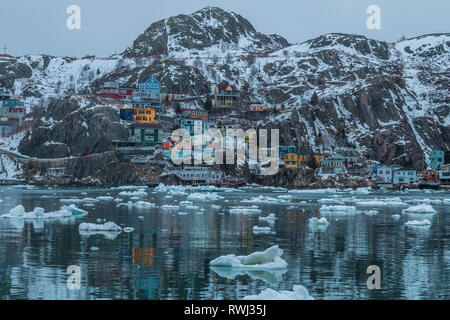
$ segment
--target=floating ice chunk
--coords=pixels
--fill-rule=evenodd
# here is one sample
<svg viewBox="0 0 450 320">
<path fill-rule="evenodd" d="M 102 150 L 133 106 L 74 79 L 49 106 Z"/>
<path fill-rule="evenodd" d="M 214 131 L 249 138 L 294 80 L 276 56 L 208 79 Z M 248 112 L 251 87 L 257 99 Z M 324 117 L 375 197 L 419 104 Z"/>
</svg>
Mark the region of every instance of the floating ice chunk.
<svg viewBox="0 0 450 320">
<path fill-rule="evenodd" d="M 450 199 L 443 199 L 442 202 L 444 204 L 450 204 Z"/>
<path fill-rule="evenodd" d="M 290 202 L 283 199 L 279 198 L 268 197 L 270 196 L 259 195 L 261 196 L 254 197 L 250 199 L 245 199 L 240 202 L 245 203 L 281 203 Z"/>
<path fill-rule="evenodd" d="M 423 219 L 425 220 L 412 220 L 405 223 L 405 226 L 416 227 L 428 227 L 432 224 L 431 223 L 428 219 Z"/>
<path fill-rule="evenodd" d="M 355 194 L 365 195 L 370 193 L 372 189 L 371 187 L 367 187 L 363 188 L 358 188 L 355 190 Z"/>
<path fill-rule="evenodd" d="M 270 234 L 271 232 L 271 228 L 269 227 L 262 227 L 255 225 L 252 229 L 253 233 L 256 234 Z"/>
<path fill-rule="evenodd" d="M 114 202 L 118 203 L 123 202 L 123 199 L 121 198 L 117 198 L 113 200 L 115 201 Z"/>
<path fill-rule="evenodd" d="M 134 228 L 132 227 L 125 227 L 124 229 L 123 227 L 123 232 L 128 233 L 130 233 L 134 231 Z"/>
<path fill-rule="evenodd" d="M 78 199 L 61 199 L 58 201 L 65 203 L 83 203 L 94 203 L 100 201 L 97 199 L 92 198 L 86 197 L 88 198 Z"/>
<path fill-rule="evenodd" d="M 376 210 L 372 210 L 365 212 L 365 214 L 370 216 L 373 215 L 377 215 L 379 212 Z"/>
<path fill-rule="evenodd" d="M 79 226 L 79 230 L 86 231 L 108 231 L 121 232 L 122 230 L 123 229 L 113 222 L 107 222 L 103 224 L 85 223 L 81 223 Z"/>
<path fill-rule="evenodd" d="M 65 218 L 72 217 L 72 213 L 65 210 L 60 210 L 53 212 L 44 212 L 44 209 L 40 207 L 36 207 L 32 212 L 26 212 L 22 205 L 18 205 L 10 210 L 8 214 L 1 215 L 0 217 L 9 218 L 32 219 L 44 219 Z"/>
<path fill-rule="evenodd" d="M 223 199 L 225 198 L 215 193 L 205 192 L 207 193 L 193 193 L 188 196 L 187 199 L 191 200 L 206 201 L 213 201 Z"/>
<path fill-rule="evenodd" d="M 255 205 L 251 206 L 247 206 L 249 207 L 243 206 L 238 206 L 232 207 L 229 211 L 229 213 L 240 214 L 238 213 L 247 214 L 257 214 L 261 213 L 261 210 Z"/>
<path fill-rule="evenodd" d="M 99 248 L 94 246 L 89 248 L 91 249 L 89 250 L 94 251 L 98 251 L 99 249 Z"/>
<path fill-rule="evenodd" d="M 112 201 L 114 198 L 111 196 L 100 196 L 95 198 L 98 200 L 101 201 Z"/>
<path fill-rule="evenodd" d="M 309 293 L 305 287 L 301 285 L 293 285 L 293 291 L 289 291 L 283 290 L 279 292 L 275 290 L 268 288 L 263 291 L 257 295 L 249 295 L 242 298 L 245 300 L 315 300 Z"/>
<path fill-rule="evenodd" d="M 187 205 L 189 206 L 185 206 L 186 209 L 193 210 L 199 209 L 199 206 L 191 205 Z"/>
<path fill-rule="evenodd" d="M 416 213 L 429 214 L 433 214 L 437 212 L 431 205 L 426 204 L 422 204 L 420 205 L 414 206 L 403 210 L 404 213 Z"/>
<path fill-rule="evenodd" d="M 218 205 L 211 205 L 211 208 L 217 210 L 222 208 Z"/>
<path fill-rule="evenodd" d="M 68 206 L 62 206 L 61 209 L 69 212 L 73 215 L 77 216 L 86 215 L 88 214 L 88 212 L 79 208 L 76 207 L 75 204 L 72 204 Z"/>
<path fill-rule="evenodd" d="M 337 190 L 333 188 L 328 188 L 324 189 L 296 189 L 290 190 L 287 192 L 292 193 L 337 193 Z"/>
<path fill-rule="evenodd" d="M 210 266 L 223 267 L 233 268 L 252 269 L 282 269 L 287 268 L 287 262 L 280 257 L 283 255 L 283 250 L 276 245 L 261 252 L 255 252 L 247 256 L 237 256 L 233 254 L 222 256 L 215 259 L 210 262 Z"/>
<path fill-rule="evenodd" d="M 308 220 L 309 222 L 309 224 L 314 225 L 328 225 L 329 223 L 325 217 L 322 217 L 318 219 L 319 218 L 313 217 Z"/>
<path fill-rule="evenodd" d="M 395 220 L 398 220 L 402 217 L 398 214 L 394 214 L 390 217 Z"/>
<path fill-rule="evenodd" d="M 268 216 L 264 217 L 258 217 L 258 220 L 263 221 L 269 222 L 270 223 L 274 223 L 276 219 L 275 214 L 271 213 Z"/>
<path fill-rule="evenodd" d="M 179 215 L 188 215 L 188 213 L 187 212 L 183 212 L 179 211 L 178 214 Z"/>
<path fill-rule="evenodd" d="M 147 192 L 144 190 L 139 190 L 135 191 L 123 191 L 119 193 L 119 196 L 127 196 L 132 197 L 130 196 L 139 197 L 143 197 L 147 196 Z"/>
<path fill-rule="evenodd" d="M 325 199 L 321 199 L 317 200 L 317 202 L 322 203 L 328 203 L 344 205 L 346 203 L 342 200 L 337 198 L 323 198 Z"/>
<path fill-rule="evenodd" d="M 429 204 L 434 204 L 439 205 L 443 202 L 441 200 L 437 199 L 410 199 L 412 200 L 407 200 L 408 203 L 412 203 Z M 444 200 L 443 199 L 445 205 L 445 198 Z"/>
<path fill-rule="evenodd" d="M 284 199 L 291 199 L 292 197 L 293 196 L 287 194 L 285 195 L 281 195 L 277 196 L 277 198 Z"/>
<path fill-rule="evenodd" d="M 351 214 L 356 214 L 356 209 L 354 206 L 334 205 L 322 205 L 320 209 L 320 212 L 333 212 Z"/>
<path fill-rule="evenodd" d="M 162 205 L 160 208 L 164 210 L 174 210 L 179 209 L 179 206 L 175 205 Z"/>
<path fill-rule="evenodd" d="M 358 206 L 398 206 L 407 205 L 398 197 L 393 197 L 395 198 L 391 198 L 377 199 L 377 198 L 369 200 L 358 200 L 354 203 Z"/>
<path fill-rule="evenodd" d="M 193 202 L 189 201 L 180 201 L 179 204 L 181 206 L 188 206 L 193 204 Z"/>
<path fill-rule="evenodd" d="M 155 207 L 155 204 L 153 203 L 143 201 L 139 201 L 135 203 L 134 202 L 133 206 L 139 209 L 144 209 L 148 208 Z"/>
</svg>

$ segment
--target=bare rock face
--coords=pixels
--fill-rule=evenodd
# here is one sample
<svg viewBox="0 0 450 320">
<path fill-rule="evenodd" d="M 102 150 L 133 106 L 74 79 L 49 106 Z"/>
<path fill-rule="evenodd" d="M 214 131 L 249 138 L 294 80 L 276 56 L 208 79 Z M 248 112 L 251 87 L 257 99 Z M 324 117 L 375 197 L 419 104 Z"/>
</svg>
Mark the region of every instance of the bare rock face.
<svg viewBox="0 0 450 320">
<path fill-rule="evenodd" d="M 79 156 L 87 152 L 90 154 L 101 153 L 112 149 L 112 140 L 127 138 L 127 132 L 125 127 L 121 125 L 117 106 L 113 105 L 110 100 L 102 99 L 91 96 L 78 96 L 74 95 L 60 100 L 53 101 L 48 107 L 44 115 L 34 120 L 32 126 L 32 130 L 24 137 L 19 146 L 19 152 L 32 157 L 45 158 L 60 158 L 74 156 Z"/>
</svg>

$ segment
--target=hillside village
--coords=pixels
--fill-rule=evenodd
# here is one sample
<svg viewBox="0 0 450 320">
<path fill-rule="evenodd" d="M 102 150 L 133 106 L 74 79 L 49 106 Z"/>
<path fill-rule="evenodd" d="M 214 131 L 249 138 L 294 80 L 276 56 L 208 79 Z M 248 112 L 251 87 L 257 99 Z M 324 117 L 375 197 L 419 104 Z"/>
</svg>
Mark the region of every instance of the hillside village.
<svg viewBox="0 0 450 320">
<path fill-rule="evenodd" d="M 209 8 L 209 19 L 226 20 L 239 23 L 249 30 L 243 33 L 254 42 L 251 50 L 237 47 L 220 59 L 214 43 L 184 51 L 180 39 L 178 48 L 167 46 L 173 52 L 156 52 L 151 38 L 159 26 L 156 22 L 120 56 L 102 60 L 91 57 L 82 58 L 88 63 L 80 67 L 81 79 L 71 87 L 65 87 L 63 72 L 58 71 L 58 83 L 45 86 L 45 77 L 37 83 L 32 80 L 38 69 L 55 68 L 52 57 L 15 57 L 4 55 L 0 57 L 0 130 L 5 142 L 1 149 L 0 178 L 46 184 L 92 183 L 97 184 L 156 183 L 235 185 L 254 183 L 292 187 L 328 187 L 386 186 L 394 188 L 429 187 L 436 188 L 450 185 L 448 69 L 436 70 L 435 65 L 450 55 L 450 35 L 436 35 L 437 39 L 447 39 L 447 48 L 432 49 L 434 38 L 421 47 L 414 46 L 414 39 L 405 40 L 405 51 L 418 50 L 411 61 L 430 57 L 430 69 L 422 68 L 419 81 L 409 71 L 418 66 L 398 56 L 403 44 L 389 45 L 351 35 L 326 35 L 299 45 L 291 45 L 281 37 L 260 35 L 242 17 Z M 192 143 L 188 141 L 171 141 L 171 133 L 177 128 L 185 129 L 194 137 L 194 127 L 201 128 L 202 134 L 211 128 L 218 128 L 224 137 L 227 129 L 280 129 L 280 146 L 278 151 L 268 148 L 267 153 L 280 159 L 280 171 L 273 177 L 260 176 L 260 165 L 231 166 L 227 165 L 174 165 L 170 157 L 177 143 Z M 18 76 L 11 86 L 2 72 L 16 70 L 21 63 L 33 69 L 30 78 Z M 57 62 L 61 66 L 82 62 L 69 59 Z M 409 90 L 415 81 L 423 82 L 412 95 Z M 197 19 L 208 14 L 208 10 L 201 10 L 192 16 Z M 191 158 L 197 156 L 193 151 L 180 156 Z M 440 75 L 438 81 L 430 82 L 431 75 Z M 247 70 L 243 81 L 239 68 Z M 75 83 L 72 74 L 66 82 Z M 181 80 L 173 80 L 177 72 Z M 428 87 L 436 91 L 433 97 Z"/>
</svg>

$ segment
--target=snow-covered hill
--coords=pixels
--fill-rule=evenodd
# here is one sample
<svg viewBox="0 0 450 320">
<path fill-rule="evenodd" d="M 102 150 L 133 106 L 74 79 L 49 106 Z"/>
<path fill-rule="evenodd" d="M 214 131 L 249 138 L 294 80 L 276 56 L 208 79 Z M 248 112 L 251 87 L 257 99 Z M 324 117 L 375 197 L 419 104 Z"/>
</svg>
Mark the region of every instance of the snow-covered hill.
<svg viewBox="0 0 450 320">
<path fill-rule="evenodd" d="M 336 33 L 323 35 L 300 44 L 290 45 L 282 36 L 261 34 L 245 19 L 237 14 L 209 6 L 190 15 L 180 15 L 155 22 L 122 53 L 105 59 L 89 57 L 82 59 L 61 58 L 45 56 L 26 56 L 10 62 L 0 63 L 0 86 L 12 89 L 15 95 L 27 98 L 29 103 L 40 104 L 48 97 L 62 98 L 71 93 L 94 92 L 104 80 L 118 80 L 131 86 L 151 75 L 156 77 L 173 92 L 180 92 L 197 100 L 201 106 L 216 83 L 227 81 L 241 88 L 243 98 L 249 101 L 260 101 L 284 107 L 284 111 L 267 121 L 264 126 L 281 128 L 282 143 L 296 145 L 301 150 L 319 150 L 339 147 L 354 148 L 374 159 L 388 163 L 394 162 L 419 168 L 433 148 L 450 149 L 450 64 L 450 34 L 426 35 L 394 43 L 389 43 L 368 39 L 362 36 Z M 318 99 L 311 99 L 315 93 Z"/>
</svg>

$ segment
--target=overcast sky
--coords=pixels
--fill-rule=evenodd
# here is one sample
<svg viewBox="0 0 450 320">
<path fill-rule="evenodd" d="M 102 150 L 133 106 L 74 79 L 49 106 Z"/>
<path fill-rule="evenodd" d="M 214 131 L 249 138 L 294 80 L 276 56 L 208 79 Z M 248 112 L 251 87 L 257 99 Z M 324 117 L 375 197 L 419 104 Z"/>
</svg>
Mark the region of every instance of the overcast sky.
<svg viewBox="0 0 450 320">
<path fill-rule="evenodd" d="M 122 52 L 141 33 L 152 23 L 161 19 L 182 13 L 189 14 L 208 5 L 217 6 L 240 14 L 251 22 L 258 31 L 271 34 L 275 33 L 284 36 L 290 43 L 298 43 L 329 32 L 337 32 L 361 34 L 371 38 L 389 41 L 396 41 L 403 35 L 410 37 L 431 33 L 450 32 L 450 0 L 263 0 L 92 0 L 2 0 L 0 8 L 0 46 L 7 45 L 9 53 L 16 56 L 27 54 L 37 54 L 44 53 L 59 56 L 73 56 L 78 57 L 90 54 L 101 56 L 108 56 L 116 52 Z M 381 8 L 381 30 L 368 30 L 366 26 L 367 17 L 366 8 L 373 3 Z M 73 4 L 81 7 L 81 30 L 68 30 L 65 22 L 69 16 L 66 12 L 67 7 Z"/>
</svg>

